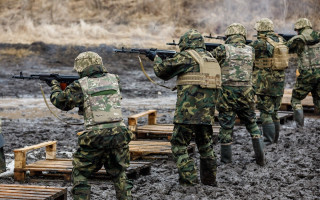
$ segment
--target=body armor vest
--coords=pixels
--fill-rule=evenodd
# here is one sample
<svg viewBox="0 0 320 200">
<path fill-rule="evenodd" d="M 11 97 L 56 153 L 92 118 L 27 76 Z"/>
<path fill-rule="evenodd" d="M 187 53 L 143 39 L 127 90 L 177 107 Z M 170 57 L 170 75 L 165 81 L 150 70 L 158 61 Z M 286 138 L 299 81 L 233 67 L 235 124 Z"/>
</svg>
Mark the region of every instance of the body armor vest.
<svg viewBox="0 0 320 200">
<path fill-rule="evenodd" d="M 107 73 L 105 76 L 97 78 L 90 78 L 86 77 L 79 79 L 80 84 L 84 95 L 84 121 L 86 128 L 96 125 L 107 123 L 118 122 L 123 120 L 122 115 L 120 103 L 121 98 L 117 76 L 116 75 Z"/>
<path fill-rule="evenodd" d="M 225 60 L 222 65 L 222 79 L 223 85 L 238 86 L 248 86 L 252 85 L 252 81 L 253 59 L 253 48 L 247 45 L 243 47 L 236 47 L 230 44 L 225 44 L 226 56 Z"/>
<path fill-rule="evenodd" d="M 177 85 L 200 85 L 200 87 L 205 88 L 221 88 L 221 70 L 219 65 L 216 59 L 212 57 L 210 57 L 206 55 L 202 57 L 199 53 L 194 50 L 190 50 L 186 51 L 192 56 L 192 58 L 196 60 L 200 67 L 200 72 L 189 72 L 182 75 L 178 77 L 177 81 Z"/>
<path fill-rule="evenodd" d="M 320 42 L 317 43 L 313 45 L 308 45 L 306 41 L 314 39 L 310 36 L 312 32 L 311 28 L 310 30 L 303 31 L 301 37 L 306 44 L 305 45 L 304 50 L 299 58 L 299 68 L 301 69 L 305 69 L 320 68 Z"/>
<path fill-rule="evenodd" d="M 287 68 L 288 68 L 289 58 L 289 50 L 282 39 L 283 38 L 279 38 L 279 42 L 275 42 L 275 41 L 268 37 L 266 37 L 266 41 L 274 47 L 274 49 L 272 58 L 261 58 L 256 60 L 255 62 L 255 66 L 259 68 L 270 68 L 273 70 L 283 70 Z"/>
</svg>

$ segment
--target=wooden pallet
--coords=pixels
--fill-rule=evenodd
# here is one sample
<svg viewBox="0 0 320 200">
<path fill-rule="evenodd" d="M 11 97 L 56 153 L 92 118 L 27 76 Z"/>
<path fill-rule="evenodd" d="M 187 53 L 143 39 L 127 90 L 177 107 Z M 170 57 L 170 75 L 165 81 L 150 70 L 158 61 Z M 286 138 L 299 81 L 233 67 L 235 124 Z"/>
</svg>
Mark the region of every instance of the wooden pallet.
<svg viewBox="0 0 320 200">
<path fill-rule="evenodd" d="M 287 111 L 292 110 L 291 102 L 292 94 L 292 89 L 286 89 L 284 92 L 284 93 L 281 104 L 280 110 Z M 314 110 L 313 97 L 312 99 L 311 93 L 309 93 L 306 98 L 301 101 L 301 102 L 303 106 L 304 110 L 311 111 L 309 110 Z M 316 110 L 315 112 L 317 112 Z"/>
<path fill-rule="evenodd" d="M 129 143 L 130 148 L 130 152 L 131 158 L 132 160 L 141 159 L 165 159 L 172 158 L 172 155 L 171 146 L 170 142 L 165 141 L 149 140 L 134 140 Z M 195 151 L 195 145 L 196 144 L 192 143 L 188 146 L 188 153 L 192 155 Z"/>
<path fill-rule="evenodd" d="M 43 186 L 27 185 L 14 185 L 0 184 L 0 199 L 13 200 L 19 199 L 26 200 L 30 199 L 31 200 L 67 200 L 67 189 L 65 188 L 60 188 Z"/>
<path fill-rule="evenodd" d="M 157 124 L 156 121 L 157 115 L 157 111 L 155 110 L 149 110 L 144 112 L 133 115 L 128 118 L 129 129 L 134 133 L 137 139 L 154 139 L 167 138 L 169 141 L 171 138 L 174 126 L 173 124 Z M 148 118 L 148 125 L 138 126 L 138 119 L 145 116 L 149 117 Z M 213 126 L 213 135 L 216 139 L 219 132 L 220 126 Z"/>
<path fill-rule="evenodd" d="M 14 180 L 19 181 L 24 181 L 26 177 L 26 172 L 29 172 L 29 177 L 36 176 L 48 176 L 52 177 L 56 176 L 63 177 L 67 181 L 71 181 L 71 173 L 73 168 L 71 159 L 62 159 L 56 158 L 56 151 L 52 151 L 53 149 L 56 150 L 57 141 L 49 141 L 36 145 L 14 150 L 15 158 Z M 141 175 L 146 175 L 150 174 L 151 162 L 130 162 L 130 166 L 126 171 L 128 178 L 137 178 Z M 26 153 L 31 150 L 37 149 L 42 147 L 46 147 L 46 160 L 40 160 L 30 164 L 26 164 Z M 97 172 L 93 174 L 93 177 L 101 178 L 110 178 L 107 174 L 103 167 Z"/>
</svg>

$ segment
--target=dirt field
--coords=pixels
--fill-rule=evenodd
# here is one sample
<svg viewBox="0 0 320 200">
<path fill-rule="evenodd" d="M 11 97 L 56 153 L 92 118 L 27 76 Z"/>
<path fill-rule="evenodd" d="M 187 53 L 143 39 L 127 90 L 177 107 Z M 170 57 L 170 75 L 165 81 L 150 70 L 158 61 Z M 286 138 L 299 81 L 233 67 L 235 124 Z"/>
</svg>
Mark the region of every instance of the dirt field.
<svg viewBox="0 0 320 200">
<path fill-rule="evenodd" d="M 95 47 L 46 45 L 42 43 L 36 43 L 32 45 L 16 45 L 0 44 L 0 55 L 0 116 L 3 122 L 3 133 L 6 140 L 5 151 L 9 171 L 0 175 L 1 183 L 15 183 L 12 176 L 13 171 L 13 149 L 24 147 L 50 140 L 58 140 L 57 156 L 63 158 L 71 158 L 76 148 L 77 140 L 76 132 L 82 130 L 82 126 L 71 126 L 63 124 L 50 114 L 41 98 L 38 81 L 11 79 L 12 75 L 24 71 L 25 75 L 36 73 L 58 73 L 71 75 L 73 60 L 78 53 L 85 50 L 94 50 L 102 55 L 105 64 L 111 73 L 119 74 L 122 85 L 123 102 L 122 103 L 124 116 L 127 117 L 133 114 L 150 109 L 157 109 L 159 114 L 158 123 L 172 123 L 176 93 L 156 86 L 149 82 L 140 71 L 136 55 L 115 55 L 111 53 L 112 47 L 102 46 Z M 157 160 L 152 165 L 150 176 L 142 176 L 134 181 L 133 195 L 135 199 L 143 200 L 182 199 L 189 200 L 203 199 L 297 199 L 320 199 L 320 119 L 310 115 L 305 121 L 305 128 L 298 130 L 293 122 L 286 123 L 281 129 L 279 143 L 266 147 L 267 164 L 263 167 L 256 165 L 253 156 L 253 151 L 249 135 L 243 126 L 237 126 L 234 133 L 233 158 L 233 163 L 225 165 L 219 162 L 220 154 L 219 145 L 215 146 L 219 166 L 217 175 L 218 187 L 211 187 L 200 184 L 194 187 L 183 187 L 178 184 L 178 174 L 174 162 L 170 160 Z M 91 181 L 92 187 L 92 199 L 115 199 L 115 193 L 111 181 Z M 72 186 L 70 182 L 46 179 L 28 179 L 26 184 L 68 187 L 68 199 L 71 199 L 70 191 Z M 76 114 L 76 110 L 66 113 L 53 109 L 69 121 L 82 121 Z M 44 151 L 35 151 L 28 154 L 28 163 L 44 158 Z M 287 87 L 291 87 L 294 82 L 293 67 L 287 73 Z M 160 82 L 154 75 L 149 61 L 143 59 L 148 75 Z M 45 92 L 48 100 L 50 90 L 44 83 Z M 199 167 L 199 156 L 197 152 L 194 157 Z M 164 83 L 169 86 L 174 85 L 174 80 Z"/>
</svg>

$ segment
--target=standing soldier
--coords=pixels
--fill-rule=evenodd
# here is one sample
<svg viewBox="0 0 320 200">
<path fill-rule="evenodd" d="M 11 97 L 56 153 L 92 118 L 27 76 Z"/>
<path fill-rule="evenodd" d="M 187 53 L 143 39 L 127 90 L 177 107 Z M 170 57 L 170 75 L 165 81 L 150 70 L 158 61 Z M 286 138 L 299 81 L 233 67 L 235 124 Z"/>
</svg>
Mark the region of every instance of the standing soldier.
<svg viewBox="0 0 320 200">
<path fill-rule="evenodd" d="M 236 116 L 237 114 L 241 121 L 245 124 L 246 128 L 251 135 L 256 159 L 256 163 L 262 166 L 265 164 L 263 145 L 263 141 L 261 139 L 261 134 L 256 122 L 255 108 L 254 91 L 252 87 L 252 73 L 254 58 L 254 50 L 252 47 L 245 45 L 247 32 L 244 26 L 237 23 L 233 23 L 227 27 L 225 34 L 227 38 L 224 45 L 221 45 L 214 50 L 214 55 L 220 63 L 222 74 L 222 87 L 217 104 L 217 108 L 219 112 L 219 116 L 218 117 L 220 125 L 219 139 L 221 143 L 221 162 L 228 163 L 232 162 L 232 153 L 231 149 L 233 130 Z"/>
<path fill-rule="evenodd" d="M 287 44 L 289 48 L 290 53 L 297 53 L 298 57 L 298 69 L 300 74 L 297 78 L 292 94 L 291 104 L 294 111 L 294 118 L 298 126 L 304 126 L 304 121 L 303 108 L 301 102 L 311 91 L 316 111 L 320 111 L 320 33 L 312 30 L 312 24 L 308 19 L 304 18 L 298 19 L 294 25 L 294 29 L 298 35 L 290 39 Z"/>
<path fill-rule="evenodd" d="M 118 76 L 107 72 L 106 68 L 103 66 L 102 59 L 98 54 L 89 51 L 80 54 L 75 58 L 74 69 L 78 72 L 80 79 L 75 81 L 62 91 L 57 80 L 52 80 L 52 90 L 50 98 L 51 102 L 58 108 L 66 111 L 78 106 L 80 110 L 84 110 L 84 117 L 85 131 L 79 136 L 78 141 L 79 146 L 73 157 L 73 166 L 72 177 L 73 185 L 72 192 L 74 199 L 78 199 L 85 200 L 90 199 L 90 186 L 87 180 L 92 173 L 98 171 L 104 165 L 107 173 L 111 175 L 116 192 L 117 199 L 125 200 L 132 199 L 131 194 L 132 183 L 127 178 L 125 170 L 129 165 L 129 150 L 128 143 L 130 142 L 132 134 L 126 127 L 122 118 L 120 102 L 121 97 L 119 87 L 119 80 Z"/>
<path fill-rule="evenodd" d="M 288 49 L 284 42 L 283 38 L 274 33 L 274 26 L 272 21 L 267 18 L 263 18 L 256 22 L 254 29 L 257 30 L 257 39 L 250 44 L 255 50 L 255 58 L 253 74 L 253 84 L 257 98 L 257 107 L 260 112 L 260 118 L 262 122 L 262 126 L 265 143 L 268 145 L 278 141 L 280 128 L 280 119 L 277 112 L 279 110 L 284 91 L 285 79 L 285 70 L 288 66 Z"/>
<path fill-rule="evenodd" d="M 175 54 L 174 57 L 163 60 L 159 57 L 151 54 L 147 56 L 154 61 L 154 69 L 156 76 L 164 80 L 169 80 L 177 75 L 177 97 L 176 108 L 174 118 L 174 128 L 171 142 L 173 155 L 179 171 L 179 182 L 183 185 L 193 185 L 198 182 L 196 166 L 192 158 L 190 158 L 187 151 L 187 147 L 190 143 L 193 133 L 195 133 L 195 139 L 200 155 L 200 178 L 202 183 L 206 185 L 216 186 L 216 171 L 217 167 L 216 158 L 213 148 L 212 136 L 213 134 L 212 126 L 214 122 L 215 102 L 218 89 L 221 83 L 221 79 L 220 68 L 217 62 L 205 48 L 204 39 L 198 31 L 191 29 L 181 36 L 179 43 L 180 53 Z"/>
<path fill-rule="evenodd" d="M 5 143 L 3 135 L 1 129 L 1 117 L 0 119 L 0 173 L 2 173 L 6 171 L 6 164 L 5 159 L 4 148 L 3 148 Z"/>
</svg>

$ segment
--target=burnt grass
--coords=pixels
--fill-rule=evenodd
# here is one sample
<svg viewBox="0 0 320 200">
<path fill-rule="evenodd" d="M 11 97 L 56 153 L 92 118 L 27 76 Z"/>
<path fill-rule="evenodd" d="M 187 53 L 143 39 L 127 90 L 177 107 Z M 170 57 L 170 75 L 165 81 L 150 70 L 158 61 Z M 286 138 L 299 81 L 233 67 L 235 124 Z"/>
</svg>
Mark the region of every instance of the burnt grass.
<svg viewBox="0 0 320 200">
<path fill-rule="evenodd" d="M 151 174 L 134 180 L 134 187 L 132 191 L 134 199 L 204 199 L 320 199 L 320 121 L 318 117 L 307 116 L 305 120 L 305 128 L 296 129 L 294 122 L 290 121 L 281 126 L 279 143 L 265 147 L 267 163 L 263 168 L 255 164 L 254 155 L 250 137 L 243 125 L 236 126 L 234 131 L 233 160 L 231 164 L 220 164 L 220 149 L 219 144 L 214 147 L 218 160 L 218 170 L 217 175 L 218 187 L 212 187 L 199 184 L 193 187 L 179 186 L 178 181 L 178 173 L 173 160 L 160 160 L 152 161 Z M 157 109 L 160 114 L 158 122 L 165 123 L 172 123 L 174 106 L 168 107 L 156 105 L 142 105 L 141 102 L 146 99 L 156 99 L 163 103 L 170 97 L 174 98 L 176 93 L 150 83 L 140 70 L 137 55 L 133 54 L 115 54 L 111 51 L 114 47 L 104 45 L 96 46 L 63 46 L 47 44 L 38 42 L 30 45 L 22 44 L 0 44 L 0 80 L 1 84 L 0 99 L 12 98 L 12 108 L 0 107 L 0 111 L 3 124 L 2 131 L 6 140 L 6 144 L 4 148 L 8 165 L 12 164 L 14 158 L 13 149 L 20 148 L 51 140 L 58 140 L 57 157 L 66 158 L 71 158 L 77 146 L 77 140 L 76 133 L 82 130 L 82 126 L 65 125 L 56 119 L 48 112 L 42 117 L 27 117 L 26 113 L 16 118 L 11 118 L 8 114 L 29 107 L 29 100 L 41 98 L 39 87 L 39 81 L 12 79 L 13 74 L 18 75 L 21 70 L 25 75 L 51 73 L 57 73 L 71 75 L 77 75 L 72 71 L 74 58 L 81 52 L 91 50 L 101 55 L 109 72 L 119 74 L 124 102 L 135 102 L 131 105 L 122 104 L 124 117 L 149 109 Z M 72 199 L 70 192 L 72 184 L 59 179 L 39 178 L 28 179 L 23 183 L 15 182 L 12 176 L 0 177 L 1 183 L 10 184 L 49 185 L 47 186 L 68 187 L 68 199 Z M 115 194 L 111 180 L 90 180 L 92 187 L 92 199 L 115 199 Z M 152 68 L 152 63 L 142 56 L 147 73 L 156 81 L 170 86 L 174 86 L 174 80 L 164 82 L 155 77 Z M 287 87 L 291 89 L 294 82 L 295 60 L 293 59 L 287 72 Z M 28 154 L 28 163 L 44 158 L 44 150 L 37 150 Z M 15 99 L 25 99 L 25 104 L 15 105 Z M 51 89 L 43 83 L 47 99 Z M 193 155 L 199 170 L 199 153 Z M 142 119 L 139 123 L 144 123 L 146 119 Z"/>
</svg>

